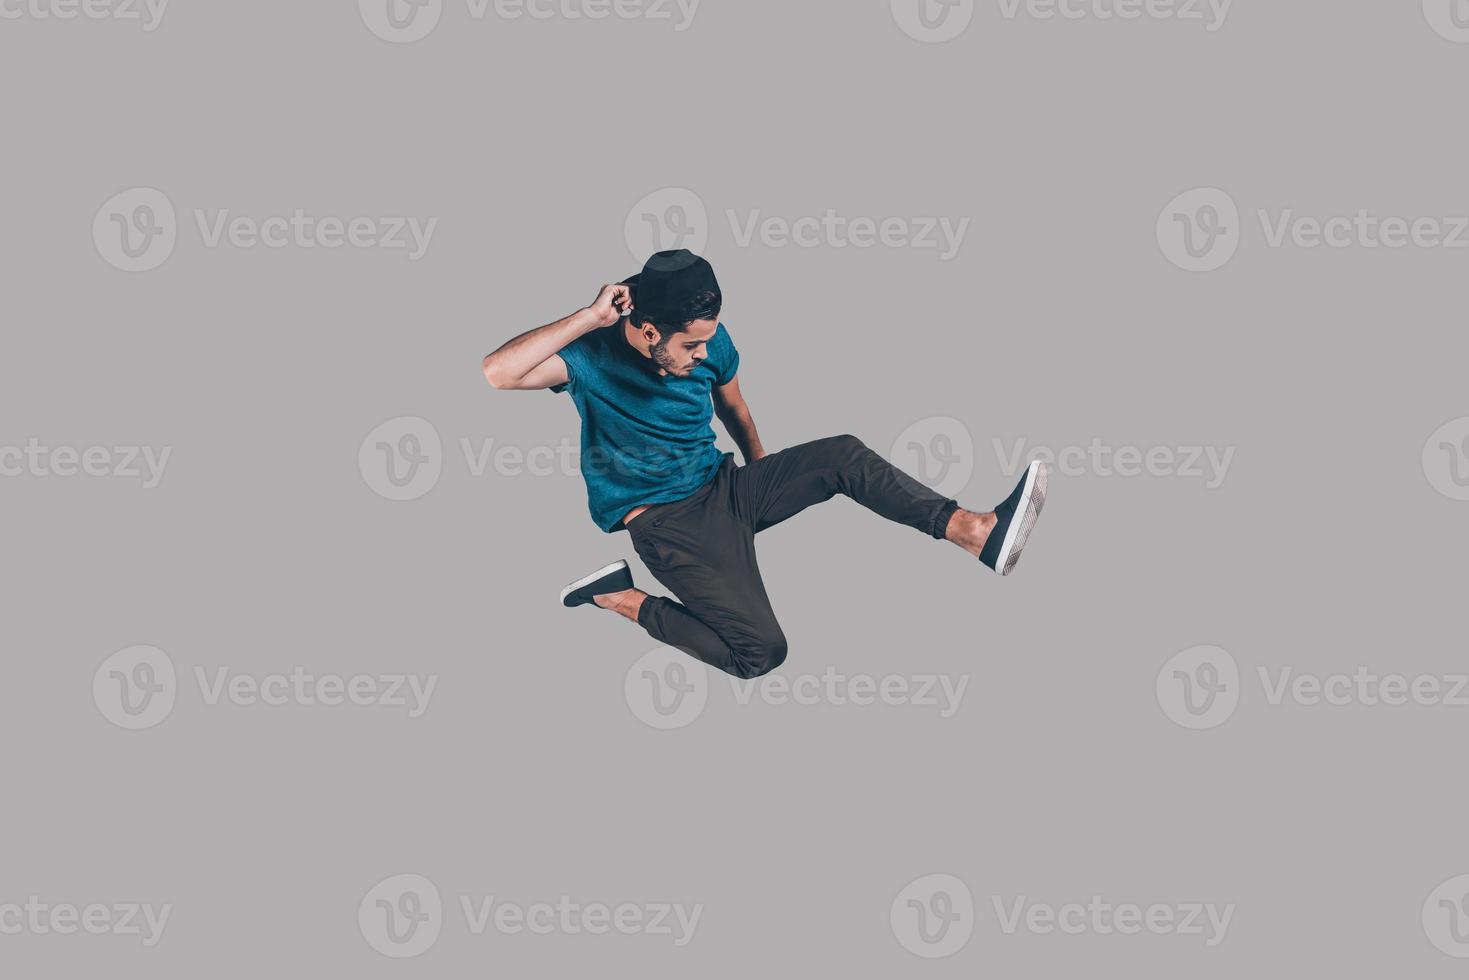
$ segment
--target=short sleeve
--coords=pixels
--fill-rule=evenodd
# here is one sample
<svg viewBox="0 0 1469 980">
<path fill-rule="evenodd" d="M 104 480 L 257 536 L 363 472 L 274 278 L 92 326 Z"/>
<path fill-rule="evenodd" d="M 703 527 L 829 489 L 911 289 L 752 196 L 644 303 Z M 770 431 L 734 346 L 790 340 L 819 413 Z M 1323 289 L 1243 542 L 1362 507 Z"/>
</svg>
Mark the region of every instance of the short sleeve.
<svg viewBox="0 0 1469 980">
<path fill-rule="evenodd" d="M 724 325 L 720 323 L 717 328 L 710 356 L 716 370 L 716 385 L 723 386 L 733 380 L 738 371 L 740 355 Z"/>
<path fill-rule="evenodd" d="M 560 393 L 577 384 L 590 368 L 589 355 L 586 348 L 590 334 L 585 334 L 557 352 L 567 367 L 568 382 L 551 386 L 550 391 Z"/>
</svg>

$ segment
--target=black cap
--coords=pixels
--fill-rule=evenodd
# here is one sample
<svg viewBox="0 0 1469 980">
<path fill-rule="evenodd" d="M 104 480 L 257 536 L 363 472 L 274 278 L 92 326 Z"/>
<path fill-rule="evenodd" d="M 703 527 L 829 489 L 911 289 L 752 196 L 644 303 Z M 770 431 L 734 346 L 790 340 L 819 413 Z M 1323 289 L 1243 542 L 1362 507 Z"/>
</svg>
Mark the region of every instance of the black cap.
<svg viewBox="0 0 1469 980">
<path fill-rule="evenodd" d="M 642 314 L 655 320 L 675 318 L 685 314 L 690 300 L 701 294 L 711 292 L 720 294 L 720 288 L 712 266 L 708 261 L 686 249 L 678 249 L 658 252 L 648 259 L 641 273 L 622 282 L 634 288 L 634 308 Z"/>
</svg>

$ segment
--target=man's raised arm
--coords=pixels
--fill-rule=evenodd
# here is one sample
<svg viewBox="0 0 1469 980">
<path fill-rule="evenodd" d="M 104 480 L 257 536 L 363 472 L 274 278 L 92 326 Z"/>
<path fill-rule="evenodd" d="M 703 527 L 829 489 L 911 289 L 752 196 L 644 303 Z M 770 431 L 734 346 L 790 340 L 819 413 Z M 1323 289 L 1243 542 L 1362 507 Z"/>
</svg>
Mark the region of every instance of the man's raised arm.
<svg viewBox="0 0 1469 980">
<path fill-rule="evenodd" d="M 567 317 L 517 336 L 483 359 L 483 372 L 491 387 L 507 390 L 541 389 L 565 383 L 568 379 L 565 363 L 557 353 L 576 339 L 593 330 L 612 325 L 632 308 L 630 288 L 626 285 L 612 284 L 603 287 L 593 304 Z"/>
</svg>

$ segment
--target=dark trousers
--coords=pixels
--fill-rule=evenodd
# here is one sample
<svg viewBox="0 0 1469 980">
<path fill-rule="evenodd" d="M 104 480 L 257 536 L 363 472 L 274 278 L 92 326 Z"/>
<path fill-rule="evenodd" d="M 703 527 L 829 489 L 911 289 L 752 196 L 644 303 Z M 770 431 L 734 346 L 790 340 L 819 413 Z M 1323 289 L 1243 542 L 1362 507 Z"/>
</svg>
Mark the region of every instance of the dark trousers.
<svg viewBox="0 0 1469 980">
<path fill-rule="evenodd" d="M 635 549 L 648 568 L 681 601 L 649 596 L 642 605 L 637 621 L 659 642 L 677 648 L 714 667 L 742 678 L 758 677 L 782 665 L 788 644 L 771 606 L 757 565 L 753 535 L 840 493 L 889 520 L 905 524 L 941 540 L 957 504 L 899 470 L 852 435 L 840 435 L 785 449 L 741 467 L 727 456 L 714 477 L 689 498 L 650 507 L 627 526 Z"/>
</svg>

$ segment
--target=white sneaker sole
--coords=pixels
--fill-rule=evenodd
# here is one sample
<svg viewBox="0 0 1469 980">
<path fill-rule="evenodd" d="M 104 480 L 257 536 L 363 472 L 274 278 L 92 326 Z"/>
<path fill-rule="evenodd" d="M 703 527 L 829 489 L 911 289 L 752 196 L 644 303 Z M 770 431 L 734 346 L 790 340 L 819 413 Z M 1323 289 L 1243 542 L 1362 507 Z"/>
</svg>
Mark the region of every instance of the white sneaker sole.
<svg viewBox="0 0 1469 980">
<path fill-rule="evenodd" d="M 1047 492 L 1047 470 L 1043 461 L 1035 460 L 1028 466 L 1020 505 L 1021 511 L 1013 517 L 1008 526 L 997 561 L 997 566 L 1002 575 L 1008 576 L 1013 570 L 1044 505 Z"/>
<path fill-rule="evenodd" d="M 620 559 L 566 586 L 561 592 L 558 599 L 558 604 L 564 605 L 565 598 L 573 592 L 627 565 L 625 560 Z"/>
</svg>

